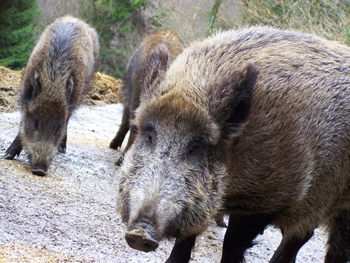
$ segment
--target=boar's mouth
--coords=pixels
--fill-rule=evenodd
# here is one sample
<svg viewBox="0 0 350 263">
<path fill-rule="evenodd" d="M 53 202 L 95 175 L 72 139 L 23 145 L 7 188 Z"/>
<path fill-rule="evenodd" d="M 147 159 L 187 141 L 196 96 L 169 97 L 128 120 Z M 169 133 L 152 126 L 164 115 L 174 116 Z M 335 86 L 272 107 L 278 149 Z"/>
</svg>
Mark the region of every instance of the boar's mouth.
<svg viewBox="0 0 350 263">
<path fill-rule="evenodd" d="M 31 170 L 33 174 L 40 176 L 46 176 L 47 172 L 47 168 L 46 170 L 41 168 L 32 168 Z"/>
<path fill-rule="evenodd" d="M 135 249 L 146 252 L 153 251 L 159 246 L 159 242 L 152 237 L 149 233 L 150 232 L 146 231 L 141 227 L 140 229 L 134 229 L 130 231 L 129 231 L 125 234 L 125 238 L 129 246 Z"/>
</svg>

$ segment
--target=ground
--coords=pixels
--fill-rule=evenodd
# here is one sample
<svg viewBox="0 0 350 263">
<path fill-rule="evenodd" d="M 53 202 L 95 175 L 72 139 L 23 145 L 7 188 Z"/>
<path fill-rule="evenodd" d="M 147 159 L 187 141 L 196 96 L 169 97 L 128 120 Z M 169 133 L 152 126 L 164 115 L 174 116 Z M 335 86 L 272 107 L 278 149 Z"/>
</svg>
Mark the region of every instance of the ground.
<svg viewBox="0 0 350 263">
<path fill-rule="evenodd" d="M 114 78 L 108 75 L 98 72 L 94 74 L 94 75 L 91 81 L 91 89 L 86 98 L 85 103 L 87 105 L 98 105 L 102 102 L 110 104 L 114 104 L 119 102 L 119 90 L 122 84 L 122 80 Z M 0 113 L 7 112 L 11 112 L 20 110 L 20 104 L 18 103 L 20 88 L 21 77 L 25 69 L 18 71 L 14 71 L 6 67 L 0 66 Z"/>
<path fill-rule="evenodd" d="M 148 262 L 165 262 L 172 248 L 173 241 L 164 241 L 155 252 L 145 253 L 129 248 L 124 238 L 126 228 L 116 210 L 117 184 L 120 168 L 114 164 L 121 152 L 108 149 L 108 144 L 115 134 L 121 121 L 123 106 L 102 99 L 97 102 L 89 96 L 90 106 L 81 106 L 71 118 L 68 129 L 67 153 L 63 154 L 56 152 L 47 176 L 41 177 L 32 174 L 24 152 L 12 161 L 0 158 L 0 262 Z M 198 237 L 191 262 L 220 262 L 222 246 L 225 229 L 216 226 L 213 221 L 208 230 Z M 247 262 L 268 262 L 282 238 L 279 230 L 269 227 L 257 240 L 257 245 L 247 252 Z M 17 107 L 7 104 L 7 110 L 0 112 L 0 153 L 2 156 L 17 134 L 20 118 L 20 114 Z M 322 227 L 316 230 L 316 234 L 299 252 L 297 262 L 323 262 L 325 252 L 326 232 Z M 0 92 L 6 90 L 12 91 L 8 87 L 2 88 L 0 84 Z"/>
</svg>

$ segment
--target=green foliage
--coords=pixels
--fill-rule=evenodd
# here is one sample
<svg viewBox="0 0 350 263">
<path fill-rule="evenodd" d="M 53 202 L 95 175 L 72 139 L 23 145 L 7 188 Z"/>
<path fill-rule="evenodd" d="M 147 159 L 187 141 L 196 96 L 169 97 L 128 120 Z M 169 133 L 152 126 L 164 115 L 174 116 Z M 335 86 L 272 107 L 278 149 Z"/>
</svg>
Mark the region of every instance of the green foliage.
<svg viewBox="0 0 350 263">
<path fill-rule="evenodd" d="M 281 28 L 302 30 L 302 31 L 319 35 L 327 39 L 336 40 L 344 44 L 350 45 L 350 2 L 347 0 L 286 0 L 242 0 L 242 6 L 241 8 L 243 23 L 253 25 L 268 25 Z"/>
<path fill-rule="evenodd" d="M 217 17 L 217 14 L 219 10 L 219 8 L 222 2 L 222 0 L 215 0 L 210 16 L 209 21 L 209 29 L 207 35 L 210 36 L 208 35 L 212 34 L 213 29 L 216 17 Z"/>
<path fill-rule="evenodd" d="M 87 22 L 91 24 L 96 29 L 99 34 L 100 46 L 100 58 L 104 67 L 102 70 L 118 78 L 122 76 L 127 62 L 135 47 L 135 42 L 140 42 L 141 36 L 136 31 L 136 27 L 140 25 L 144 27 L 142 19 L 140 15 L 140 10 L 148 5 L 148 0 L 91 0 L 91 2 L 83 3 L 84 9 L 83 16 Z"/>
<path fill-rule="evenodd" d="M 1 65 L 15 69 L 19 69 L 25 66 L 34 45 L 33 24 L 33 20 L 39 13 L 37 10 L 38 6 L 36 0 L 0 0 L 0 36 L 1 34 L 0 43 L 0 65 Z"/>
</svg>

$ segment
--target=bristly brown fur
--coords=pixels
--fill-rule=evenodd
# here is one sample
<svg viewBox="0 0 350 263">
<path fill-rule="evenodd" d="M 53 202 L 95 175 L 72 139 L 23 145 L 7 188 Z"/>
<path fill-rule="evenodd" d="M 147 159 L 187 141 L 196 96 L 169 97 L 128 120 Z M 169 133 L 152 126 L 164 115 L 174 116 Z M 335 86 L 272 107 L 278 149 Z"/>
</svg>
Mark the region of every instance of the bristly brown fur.
<svg viewBox="0 0 350 263">
<path fill-rule="evenodd" d="M 166 71 L 169 66 L 174 60 L 183 50 L 183 46 L 177 35 L 168 29 L 167 31 L 159 31 L 147 37 L 143 40 L 129 60 L 124 76 L 123 85 L 120 94 L 124 107 L 122 122 L 116 135 L 110 144 L 111 148 L 116 149 L 121 146 L 125 136 L 129 130 L 130 126 L 130 122 L 135 118 L 135 111 L 139 105 L 140 99 L 146 91 L 152 87 L 155 87 L 159 80 L 157 78 L 161 73 Z M 125 148 L 124 153 L 130 148 L 136 134 L 131 130 L 127 146 Z"/>
<path fill-rule="evenodd" d="M 65 152 L 68 120 L 72 113 L 81 102 L 90 88 L 89 84 L 97 65 L 99 53 L 99 46 L 97 32 L 83 21 L 69 16 L 63 16 L 45 28 L 28 61 L 22 80 L 21 87 L 22 119 L 19 132 L 14 144 L 10 146 L 6 153 L 5 158 L 11 159 L 21 152 L 22 146 L 26 149 L 33 172 L 40 170 L 43 175 L 49 166 L 55 149 L 58 147 L 60 151 Z"/>
<path fill-rule="evenodd" d="M 196 42 L 179 55 L 166 72 L 160 72 L 159 83 L 144 94 L 133 123 L 137 131 L 135 142 L 125 156 L 119 190 L 118 208 L 130 230 L 140 228 L 152 231 L 158 241 L 171 235 L 192 245 L 188 240 L 201 233 L 213 215 L 223 208 L 231 216 L 224 243 L 222 262 L 243 262 L 246 249 L 253 245 L 253 239 L 270 224 L 282 229 L 283 240 L 271 262 L 293 262 L 300 247 L 312 236 L 314 228 L 324 223 L 328 224 L 329 232 L 328 250 L 325 263 L 350 261 L 350 234 L 343 230 L 350 228 L 350 111 L 350 48 L 311 35 L 265 27 L 253 27 L 235 31 L 221 32 L 205 40 Z M 183 248 L 176 242 L 168 262 L 176 262 Z M 145 205 L 151 212 L 155 220 L 143 219 Z M 177 222 L 170 226 L 167 222 Z"/>
</svg>

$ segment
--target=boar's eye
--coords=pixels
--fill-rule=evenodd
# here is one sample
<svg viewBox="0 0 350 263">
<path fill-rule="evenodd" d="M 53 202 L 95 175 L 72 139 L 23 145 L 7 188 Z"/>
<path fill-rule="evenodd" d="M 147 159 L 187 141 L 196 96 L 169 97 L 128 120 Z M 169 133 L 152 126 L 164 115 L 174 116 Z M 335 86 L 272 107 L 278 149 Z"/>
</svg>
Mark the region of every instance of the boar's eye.
<svg viewBox="0 0 350 263">
<path fill-rule="evenodd" d="M 193 156 L 198 154 L 205 148 L 205 144 L 199 139 L 196 138 L 190 143 L 187 149 L 187 155 L 189 156 Z"/>
<path fill-rule="evenodd" d="M 36 118 L 32 118 L 31 120 L 31 124 L 34 129 L 38 130 L 38 120 Z"/>
<path fill-rule="evenodd" d="M 147 134 L 145 136 L 146 141 L 151 145 L 153 144 L 153 137 L 151 135 Z"/>
<path fill-rule="evenodd" d="M 146 142 L 146 143 L 148 146 L 152 146 L 155 143 L 154 138 L 155 134 L 155 130 L 153 126 L 149 125 L 148 126 L 142 127 L 141 130 L 142 136 Z"/>
<path fill-rule="evenodd" d="M 196 154 L 200 151 L 201 147 L 200 145 L 193 145 L 189 148 L 188 153 L 188 155 L 192 155 L 191 154 L 193 155 Z"/>
</svg>

